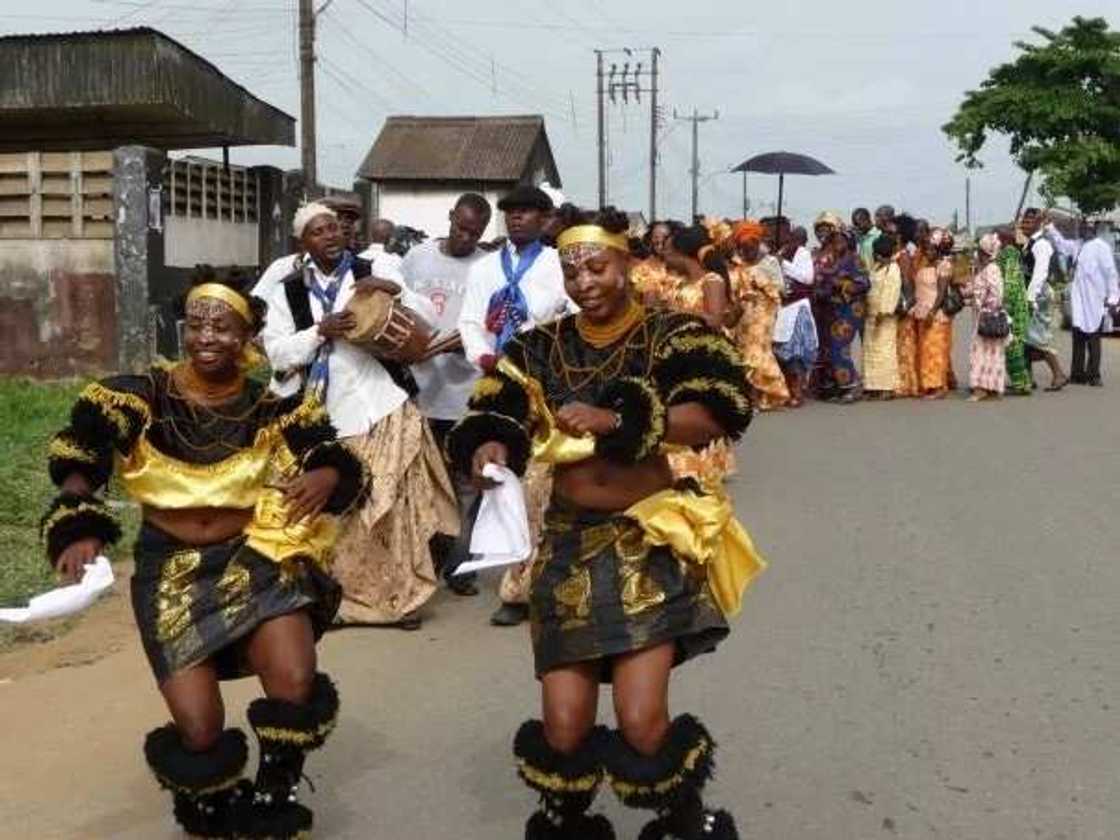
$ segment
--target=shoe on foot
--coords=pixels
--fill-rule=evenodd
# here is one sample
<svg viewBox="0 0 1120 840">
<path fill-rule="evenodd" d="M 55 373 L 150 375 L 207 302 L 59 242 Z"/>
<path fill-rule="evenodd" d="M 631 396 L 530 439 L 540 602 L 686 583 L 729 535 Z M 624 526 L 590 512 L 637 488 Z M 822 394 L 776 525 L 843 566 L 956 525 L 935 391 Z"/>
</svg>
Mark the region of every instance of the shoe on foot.
<svg viewBox="0 0 1120 840">
<path fill-rule="evenodd" d="M 1090 387 L 1094 387 L 1098 388 L 1103 387 L 1103 380 L 1099 377 L 1089 379 L 1085 381 Z"/>
<path fill-rule="evenodd" d="M 473 574 L 458 576 L 454 575 L 447 578 L 447 585 L 449 590 L 458 596 L 467 597 L 477 596 L 480 593 Z"/>
<path fill-rule="evenodd" d="M 407 613 L 397 622 L 396 626 L 400 629 L 407 631 L 416 631 L 422 628 L 422 619 L 418 611 L 414 610 Z"/>
<path fill-rule="evenodd" d="M 528 605 L 522 604 L 503 603 L 492 615 L 490 619 L 490 623 L 495 626 L 508 627 L 517 626 L 528 619 L 529 611 Z"/>
</svg>

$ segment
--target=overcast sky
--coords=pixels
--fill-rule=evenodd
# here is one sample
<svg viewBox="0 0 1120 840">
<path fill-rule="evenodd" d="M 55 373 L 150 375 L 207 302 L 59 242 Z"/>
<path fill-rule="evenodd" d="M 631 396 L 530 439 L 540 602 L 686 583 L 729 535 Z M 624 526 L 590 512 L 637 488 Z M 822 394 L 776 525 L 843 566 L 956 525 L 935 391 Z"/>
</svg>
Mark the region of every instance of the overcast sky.
<svg viewBox="0 0 1120 840">
<path fill-rule="evenodd" d="M 726 170 L 756 153 L 777 150 L 806 152 L 833 166 L 838 176 L 787 179 L 787 208 L 802 222 L 824 207 L 842 210 L 888 202 L 945 223 L 964 209 L 965 173 L 939 127 L 951 117 L 964 91 L 979 84 L 991 66 L 1014 57 L 1013 40 L 1029 37 L 1031 24 L 1058 28 L 1075 14 L 1110 17 L 1115 28 L 1118 0 L 941 0 L 937 2 L 788 0 L 784 2 L 611 0 L 332 0 L 319 20 L 318 110 L 320 180 L 347 187 L 387 114 L 543 113 L 567 197 L 590 205 L 596 198 L 595 48 L 661 47 L 664 121 L 659 135 L 659 216 L 686 217 L 690 203 L 691 125 L 673 119 L 673 112 L 719 112 L 719 119 L 700 126 L 701 211 L 741 216 L 742 179 Z M 294 0 L 38 0 L 34 3 L 5 3 L 0 30 L 9 33 L 149 25 L 160 29 L 208 59 L 258 96 L 295 116 L 299 111 Z M 609 108 L 609 201 L 648 212 L 648 100 Z M 973 222 L 1005 220 L 1013 210 L 1024 179 L 997 141 L 984 154 L 986 169 L 972 175 Z M 262 147 L 232 150 L 232 162 L 299 166 L 296 149 Z M 747 184 L 754 216 L 772 212 L 777 178 L 755 175 Z"/>
</svg>

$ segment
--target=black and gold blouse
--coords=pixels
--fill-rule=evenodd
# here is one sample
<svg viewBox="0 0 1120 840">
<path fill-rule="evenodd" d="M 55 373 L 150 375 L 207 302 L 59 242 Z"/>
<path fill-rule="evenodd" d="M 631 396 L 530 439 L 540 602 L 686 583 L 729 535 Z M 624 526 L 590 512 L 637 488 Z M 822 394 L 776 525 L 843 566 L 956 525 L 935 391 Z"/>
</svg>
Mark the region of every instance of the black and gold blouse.
<svg viewBox="0 0 1120 840">
<path fill-rule="evenodd" d="M 625 337 L 606 347 L 594 347 L 580 336 L 574 315 L 516 337 L 508 345 L 497 371 L 479 380 L 469 403 L 469 413 L 449 434 L 448 449 L 453 465 L 462 472 L 468 472 L 475 449 L 486 441 L 500 441 L 510 449 L 510 468 L 521 475 L 534 449 L 541 450 L 540 412 L 533 410 L 534 396 L 541 396 L 552 413 L 569 402 L 581 402 L 615 410 L 622 420 L 617 430 L 594 440 L 591 453 L 622 464 L 635 463 L 657 452 L 665 437 L 667 408 L 694 401 L 706 407 L 730 439 L 737 440 L 749 425 L 753 413 L 742 360 L 736 347 L 693 315 L 651 309 Z"/>
<path fill-rule="evenodd" d="M 345 511 L 365 489 L 367 480 L 362 463 L 339 444 L 325 408 L 317 402 L 271 396 L 261 384 L 248 380 L 240 394 L 222 406 L 204 407 L 180 395 L 169 370 L 157 367 L 142 375 L 115 376 L 86 386 L 72 409 L 69 425 L 53 437 L 48 449 L 50 477 L 60 486 L 74 472 L 83 476 L 95 490 L 104 486 L 115 471 L 127 493 L 140 504 L 162 509 L 215 508 L 254 509 L 253 523 L 245 532 L 267 556 L 291 554 L 296 543 L 311 541 L 314 560 L 325 548 L 317 544 L 328 537 L 322 522 L 276 531 L 287 522 L 279 484 L 302 471 L 333 465 L 341 479 L 323 511 L 331 515 Z M 95 499 L 62 492 L 43 521 L 52 562 L 67 545 L 84 536 L 97 536 L 108 542 L 114 536 L 105 511 Z"/>
</svg>

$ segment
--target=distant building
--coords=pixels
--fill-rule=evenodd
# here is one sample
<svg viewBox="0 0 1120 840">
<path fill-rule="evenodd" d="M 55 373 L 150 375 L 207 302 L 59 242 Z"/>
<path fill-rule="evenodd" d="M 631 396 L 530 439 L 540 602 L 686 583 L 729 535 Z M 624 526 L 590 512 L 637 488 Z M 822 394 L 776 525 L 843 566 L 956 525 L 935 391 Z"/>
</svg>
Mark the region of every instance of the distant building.
<svg viewBox="0 0 1120 840">
<path fill-rule="evenodd" d="M 381 217 L 437 235 L 445 235 L 450 207 L 462 192 L 475 191 L 485 196 L 493 205 L 516 185 L 549 183 L 556 188 L 562 185 L 541 115 L 523 116 L 469 117 L 440 117 L 396 116 L 388 118 L 355 177 L 370 184 L 370 218 Z M 486 239 L 505 234 L 502 216 L 495 211 Z"/>
</svg>

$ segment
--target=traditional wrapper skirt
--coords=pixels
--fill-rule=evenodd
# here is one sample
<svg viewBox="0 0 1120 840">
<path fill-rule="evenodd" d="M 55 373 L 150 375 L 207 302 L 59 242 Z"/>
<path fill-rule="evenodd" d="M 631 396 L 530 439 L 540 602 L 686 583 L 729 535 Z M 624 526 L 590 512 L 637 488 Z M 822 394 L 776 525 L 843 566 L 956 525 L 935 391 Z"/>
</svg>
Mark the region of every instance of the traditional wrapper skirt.
<svg viewBox="0 0 1120 840">
<path fill-rule="evenodd" d="M 339 618 L 340 623 L 393 624 L 424 604 L 438 587 L 429 541 L 438 533 L 453 537 L 459 533 L 459 513 L 454 489 L 438 447 L 427 423 L 413 404 L 408 402 L 378 423 L 368 434 L 343 439 L 343 443 L 368 466 L 373 481 L 366 502 L 344 520 L 335 549 L 332 574 L 344 589 Z"/>
<path fill-rule="evenodd" d="M 819 341 L 816 327 L 811 308 L 806 301 L 799 301 L 782 308 L 779 319 L 793 319 L 792 327 L 775 334 L 774 354 L 781 366 L 803 374 L 811 370 L 816 360 L 819 349 Z"/>
<path fill-rule="evenodd" d="M 950 357 L 952 342 L 952 320 L 937 312 L 932 318 L 918 322 L 918 369 L 921 388 L 926 392 L 938 391 L 953 387 L 951 379 Z"/>
<path fill-rule="evenodd" d="M 157 682 L 161 683 L 176 672 L 210 659 L 222 680 L 249 675 L 238 642 L 268 619 L 307 608 L 317 638 L 330 624 L 339 606 L 340 587 L 315 565 L 295 558 L 279 563 L 246 545 L 244 537 L 206 546 L 191 546 L 150 525 L 142 526 L 134 549 L 135 571 L 131 581 L 131 600 L 142 643 Z"/>
<path fill-rule="evenodd" d="M 896 389 L 896 395 L 904 397 L 915 397 L 921 395 L 921 386 L 918 359 L 919 333 L 918 322 L 909 316 L 898 318 L 897 331 L 898 373 L 899 383 Z"/>
<path fill-rule="evenodd" d="M 1054 317 L 1053 313 L 1056 294 L 1052 286 L 1047 282 L 1038 296 L 1035 309 L 1031 315 L 1026 334 L 1026 345 L 1040 352 L 1047 353 L 1055 353 L 1054 334 Z"/>
<path fill-rule="evenodd" d="M 601 680 L 611 681 L 610 657 L 672 641 L 676 643 L 676 665 L 715 648 L 729 632 L 726 619 L 714 601 L 703 566 L 682 561 L 668 546 L 649 546 L 638 523 L 622 515 L 575 509 L 555 499 L 545 518 L 545 530 L 533 576 L 530 603 L 530 613 L 536 672 L 538 676 L 558 667 L 582 661 L 603 660 Z"/>
<path fill-rule="evenodd" d="M 864 386 L 867 391 L 895 392 L 899 387 L 899 354 L 897 345 L 898 333 L 898 318 L 893 316 L 869 319 L 866 324 L 863 345 L 863 369 Z"/>
</svg>

